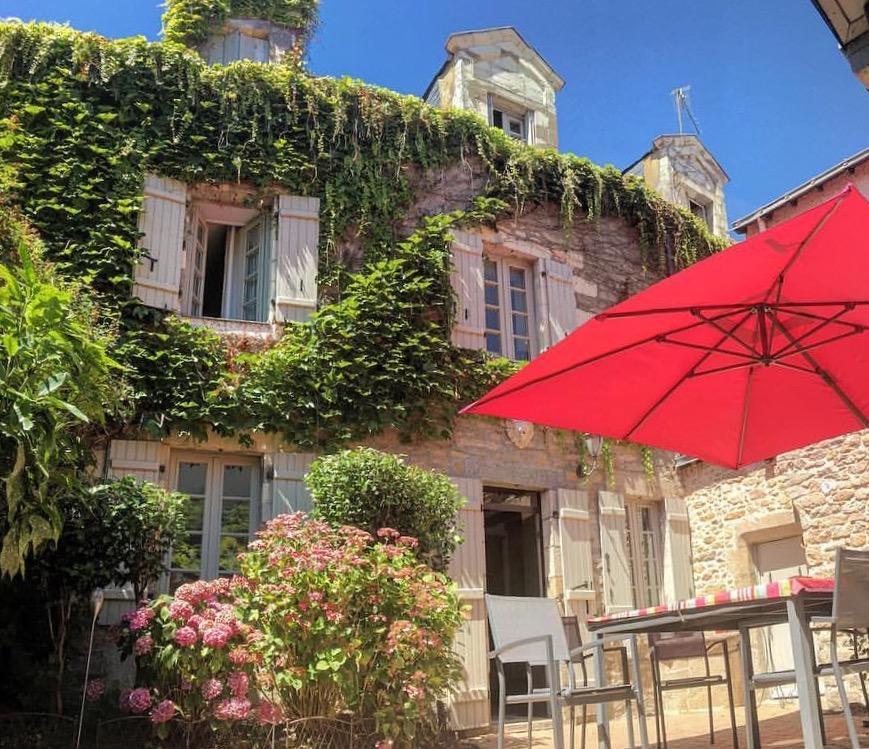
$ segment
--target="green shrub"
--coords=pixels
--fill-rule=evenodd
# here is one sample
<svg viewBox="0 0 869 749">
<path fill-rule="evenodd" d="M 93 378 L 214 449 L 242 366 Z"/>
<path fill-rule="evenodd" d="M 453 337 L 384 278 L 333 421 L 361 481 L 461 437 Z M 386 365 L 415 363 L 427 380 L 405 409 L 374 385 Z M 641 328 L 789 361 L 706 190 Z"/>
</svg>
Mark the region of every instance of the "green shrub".
<svg viewBox="0 0 869 749">
<path fill-rule="evenodd" d="M 384 453 L 370 448 L 358 448 L 318 458 L 312 465 L 305 481 L 313 496 L 315 516 L 336 525 L 352 525 L 374 534 L 381 528 L 391 528 L 419 540 L 418 556 L 436 569 L 445 570 L 457 543 L 457 513 L 464 501 L 457 489 L 447 476 L 407 464 L 398 456 Z"/>
</svg>

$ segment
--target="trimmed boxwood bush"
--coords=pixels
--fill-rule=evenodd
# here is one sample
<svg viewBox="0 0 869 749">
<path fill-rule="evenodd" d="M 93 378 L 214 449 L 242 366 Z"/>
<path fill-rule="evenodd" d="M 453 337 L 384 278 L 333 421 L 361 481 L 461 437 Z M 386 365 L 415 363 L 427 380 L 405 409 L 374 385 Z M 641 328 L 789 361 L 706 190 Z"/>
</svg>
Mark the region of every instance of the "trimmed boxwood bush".
<svg viewBox="0 0 869 749">
<path fill-rule="evenodd" d="M 444 570 L 457 544 L 457 513 L 464 501 L 454 484 L 443 474 L 406 464 L 401 457 L 369 448 L 357 448 L 322 457 L 314 461 L 305 481 L 314 500 L 314 515 L 335 525 L 353 525 L 374 534 L 381 528 L 392 528 L 404 535 L 418 538 L 418 557 L 437 570 Z"/>
</svg>

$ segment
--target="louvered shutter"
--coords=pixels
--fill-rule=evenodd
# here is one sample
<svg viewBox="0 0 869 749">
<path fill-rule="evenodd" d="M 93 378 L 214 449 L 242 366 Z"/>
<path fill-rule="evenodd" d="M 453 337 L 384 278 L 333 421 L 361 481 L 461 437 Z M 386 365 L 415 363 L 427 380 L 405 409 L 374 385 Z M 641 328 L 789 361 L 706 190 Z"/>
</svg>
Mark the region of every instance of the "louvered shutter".
<svg viewBox="0 0 869 749">
<path fill-rule="evenodd" d="M 143 206 L 139 216 L 140 246 L 142 253 L 135 269 L 133 292 L 144 304 L 155 308 L 176 311 L 180 309 L 181 273 L 183 258 L 187 191 L 185 183 L 149 174 L 145 178 Z"/>
<path fill-rule="evenodd" d="M 274 289 L 274 321 L 279 322 L 305 322 L 316 309 L 319 236 L 319 216 L 320 200 L 316 198 L 281 195 L 277 197 L 275 215 L 276 237 L 273 247 Z"/>
<path fill-rule="evenodd" d="M 592 530 L 591 515 L 588 508 L 588 494 L 584 491 L 565 489 L 557 489 L 558 522 L 559 532 L 564 605 L 564 611 L 584 618 L 587 613 L 585 602 L 594 599 L 594 574 L 592 552 Z"/>
<path fill-rule="evenodd" d="M 669 601 L 691 598 L 694 594 L 692 553 L 688 511 L 686 501 L 679 497 L 666 497 L 664 503 L 665 518 L 664 539 L 664 596 Z"/>
<path fill-rule="evenodd" d="M 113 440 L 110 445 L 107 475 L 111 478 L 119 478 L 131 476 L 140 481 L 148 481 L 166 487 L 168 479 L 167 468 L 169 453 L 169 447 L 158 441 L 122 440 Z"/>
<path fill-rule="evenodd" d="M 266 455 L 266 467 L 263 493 L 263 519 L 267 520 L 281 514 L 301 511 L 310 512 L 312 505 L 310 494 L 304 482 L 305 476 L 316 455 L 305 453 L 284 453 L 278 452 Z"/>
<path fill-rule="evenodd" d="M 449 566 L 449 574 L 458 585 L 461 602 L 469 608 L 464 623 L 457 634 L 455 648 L 465 670 L 464 679 L 450 702 L 453 727 L 460 731 L 489 725 L 488 664 L 488 636 L 484 602 L 485 580 L 485 544 L 482 507 L 482 481 L 474 478 L 452 478 L 467 502 L 458 514 L 464 541 L 456 550 Z"/>
<path fill-rule="evenodd" d="M 627 518 L 623 496 L 615 492 L 599 491 L 599 516 L 604 588 L 604 604 L 608 613 L 629 610 L 634 607 L 632 587 L 632 577 L 627 546 Z"/>
<path fill-rule="evenodd" d="M 480 350 L 485 348 L 484 325 L 485 313 L 483 263 L 483 248 L 481 236 L 465 231 L 453 231 L 451 283 L 456 297 L 455 320 L 452 333 L 452 341 L 455 346 L 467 349 Z"/>
<path fill-rule="evenodd" d="M 542 276 L 541 285 L 544 296 L 544 307 L 541 319 L 541 348 L 548 348 L 564 338 L 575 329 L 578 323 L 576 300 L 572 278 L 572 268 L 566 263 L 556 261 L 551 258 L 544 258 L 542 262 Z"/>
</svg>

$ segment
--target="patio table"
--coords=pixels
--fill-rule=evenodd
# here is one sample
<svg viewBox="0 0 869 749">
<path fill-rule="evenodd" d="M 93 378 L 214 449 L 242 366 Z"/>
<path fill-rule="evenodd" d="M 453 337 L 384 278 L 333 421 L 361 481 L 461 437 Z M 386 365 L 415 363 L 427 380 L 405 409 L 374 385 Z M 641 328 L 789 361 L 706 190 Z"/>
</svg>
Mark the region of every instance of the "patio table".
<svg viewBox="0 0 869 749">
<path fill-rule="evenodd" d="M 755 693 L 750 686 L 754 674 L 749 634 L 751 629 L 787 622 L 791 640 L 804 743 L 806 749 L 822 749 L 824 743 L 818 687 L 815 675 L 815 656 L 810 624 L 813 616 L 831 616 L 835 581 L 826 578 L 792 577 L 787 580 L 731 590 L 657 606 L 590 618 L 586 625 L 596 638 L 617 634 L 638 634 L 689 631 L 739 631 L 743 674 L 748 749 L 760 749 Z M 611 749 L 606 705 L 597 708 L 599 749 Z M 597 684 L 606 683 L 603 659 L 595 659 Z"/>
</svg>

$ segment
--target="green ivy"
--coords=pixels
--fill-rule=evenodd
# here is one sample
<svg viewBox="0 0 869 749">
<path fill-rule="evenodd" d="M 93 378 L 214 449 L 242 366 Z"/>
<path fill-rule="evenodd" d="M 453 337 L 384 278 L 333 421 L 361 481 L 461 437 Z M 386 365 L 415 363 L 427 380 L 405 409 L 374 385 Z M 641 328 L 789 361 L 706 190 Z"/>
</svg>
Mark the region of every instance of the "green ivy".
<svg viewBox="0 0 869 749">
<path fill-rule="evenodd" d="M 724 246 L 696 217 L 666 202 L 639 180 L 573 155 L 532 148 L 487 125 L 472 112 L 434 109 L 420 100 L 347 79 L 315 78 L 294 67 L 244 63 L 209 67 L 193 52 L 173 43 L 149 43 L 141 38 L 113 40 L 49 24 L 0 23 L 0 184 L 44 238 L 46 256 L 66 275 L 85 280 L 100 297 L 103 308 L 121 310 L 122 334 L 116 356 L 130 367 L 141 425 L 165 432 L 179 429 L 201 434 L 206 426 L 241 436 L 253 429 L 278 432 L 297 445 L 323 447 L 361 438 L 391 426 L 406 436 L 448 434 L 458 402 L 479 393 L 510 371 L 511 365 L 451 347 L 449 329 L 453 303 L 449 280 L 449 229 L 548 203 L 559 205 L 566 232 L 577 222 L 615 215 L 636 228 L 647 265 L 663 269 L 669 253 L 681 267 Z M 143 178 L 147 170 L 190 182 L 244 182 L 267 196 L 279 191 L 321 197 L 320 310 L 308 324 L 289 326 L 283 339 L 269 351 L 235 357 L 218 337 L 130 303 Z M 432 217 L 407 239 L 400 231 L 424 173 L 471 162 L 483 169 L 478 199 L 469 212 Z M 363 267 L 348 267 L 337 250 L 350 240 L 363 247 Z M 210 3 L 173 1 L 166 14 L 181 18 L 183 7 L 208 10 Z M 272 10 L 315 5 L 274 1 Z"/>
<path fill-rule="evenodd" d="M 265 20 L 301 30 L 305 35 L 310 35 L 317 23 L 319 0 L 167 0 L 163 21 L 163 31 L 165 40 L 193 46 L 204 41 L 210 30 L 230 18 L 248 18 Z"/>
</svg>

